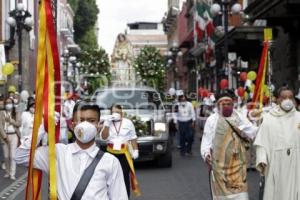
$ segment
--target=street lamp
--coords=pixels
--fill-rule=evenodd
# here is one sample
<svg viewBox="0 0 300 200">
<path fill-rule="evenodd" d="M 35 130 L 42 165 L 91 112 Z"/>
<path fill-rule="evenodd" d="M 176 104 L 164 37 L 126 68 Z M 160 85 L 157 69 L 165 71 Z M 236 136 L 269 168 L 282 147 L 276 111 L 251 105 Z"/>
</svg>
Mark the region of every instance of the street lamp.
<svg viewBox="0 0 300 200">
<path fill-rule="evenodd" d="M 29 32 L 32 28 L 33 24 L 33 20 L 30 13 L 26 10 L 24 10 L 24 4 L 22 3 L 18 3 L 15 9 L 9 12 L 9 16 L 7 19 L 7 23 L 11 26 L 12 36 L 13 38 L 13 36 L 15 32 L 16 31 L 18 38 L 18 55 L 19 59 L 18 70 L 19 77 L 18 86 L 19 91 L 23 90 L 22 89 L 22 33 L 23 29 L 24 29 Z M 14 43 L 13 39 L 11 37 L 11 42 L 12 40 L 14 45 Z"/>
<path fill-rule="evenodd" d="M 68 66 L 70 54 L 69 50 L 67 49 L 68 48 L 64 49 L 62 56 L 63 60 L 63 65 L 64 67 L 63 72 L 63 76 L 67 82 L 68 80 Z"/>
<path fill-rule="evenodd" d="M 234 1 L 232 0 L 221 0 L 220 4 L 216 3 L 214 3 L 211 7 L 210 11 L 214 16 L 218 15 L 222 15 L 224 18 L 224 60 L 226 69 L 228 69 L 228 74 L 229 88 L 233 87 L 232 86 L 231 76 L 231 72 L 228 61 L 228 15 L 230 10 L 232 14 L 240 14 L 242 7 L 241 5 L 237 3 L 233 4 Z M 232 5 L 231 9 L 228 7 L 231 5 Z"/>
<path fill-rule="evenodd" d="M 72 76 L 73 81 L 72 79 L 73 85 L 74 90 L 76 87 L 75 88 L 76 84 L 76 69 L 79 69 L 81 67 L 81 63 L 79 62 L 77 62 L 77 58 L 75 56 L 71 56 L 70 55 L 69 60 L 72 65 L 72 74 L 73 78 Z"/>
<path fill-rule="evenodd" d="M 183 54 L 180 50 L 176 41 L 175 40 L 172 44 L 171 48 L 170 49 L 166 54 L 167 58 L 168 57 L 167 63 L 170 67 L 173 63 L 172 71 L 173 70 L 174 87 L 175 91 L 177 88 L 177 67 L 176 65 L 177 57 L 181 57 Z"/>
</svg>

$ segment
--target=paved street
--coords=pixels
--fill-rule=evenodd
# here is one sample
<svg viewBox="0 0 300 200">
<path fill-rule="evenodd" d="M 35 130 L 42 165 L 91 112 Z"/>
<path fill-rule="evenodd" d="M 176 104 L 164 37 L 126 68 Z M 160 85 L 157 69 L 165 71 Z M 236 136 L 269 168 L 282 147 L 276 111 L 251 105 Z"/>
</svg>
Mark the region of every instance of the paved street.
<svg viewBox="0 0 300 200">
<path fill-rule="evenodd" d="M 159 200 L 211 200 L 208 179 L 208 172 L 205 164 L 200 157 L 199 149 L 200 145 L 199 138 L 197 135 L 195 138 L 195 143 L 193 149 L 194 154 L 193 157 L 181 157 L 178 150 L 174 150 L 173 155 L 173 167 L 165 169 L 157 168 L 149 163 L 137 166 L 137 174 L 139 182 L 141 186 L 142 196 L 138 198 L 132 198 L 138 200 L 148 200 L 152 199 Z M 250 200 L 258 200 L 258 186 L 259 176 L 257 172 L 249 172 L 249 180 Z"/>
<path fill-rule="evenodd" d="M 180 157 L 178 150 L 174 148 L 173 155 L 173 168 L 158 168 L 152 163 L 147 162 L 145 163 L 140 163 L 136 165 L 138 178 L 141 188 L 142 196 L 138 198 L 131 198 L 135 200 L 188 200 L 210 200 L 210 192 L 208 182 L 208 174 L 207 169 L 204 163 L 200 158 L 199 151 L 199 138 L 197 135 L 195 138 L 194 150 L 193 148 L 194 153 L 193 157 Z M 3 171 L 0 172 L 1 178 L 0 177 L 1 185 L 0 199 L 24 199 L 25 177 L 25 168 L 19 166 L 17 177 L 22 179 L 15 182 L 3 178 Z M 258 179 L 259 177 L 257 172 L 249 172 L 248 179 L 249 177 L 249 190 L 251 200 L 258 200 Z M 47 191 L 47 184 L 44 180 L 44 199 L 46 199 Z"/>
</svg>

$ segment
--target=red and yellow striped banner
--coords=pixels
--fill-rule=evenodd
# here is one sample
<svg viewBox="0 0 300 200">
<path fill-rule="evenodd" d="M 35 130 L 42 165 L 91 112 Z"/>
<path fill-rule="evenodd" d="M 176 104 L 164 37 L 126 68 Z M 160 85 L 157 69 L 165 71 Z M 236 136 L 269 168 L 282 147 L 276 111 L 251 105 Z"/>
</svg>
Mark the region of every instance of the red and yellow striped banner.
<svg viewBox="0 0 300 200">
<path fill-rule="evenodd" d="M 259 66 L 258 73 L 255 84 L 255 89 L 252 101 L 254 104 L 253 103 L 254 107 L 256 103 L 259 102 L 260 108 L 261 109 L 262 109 L 263 103 L 264 89 L 266 77 L 266 74 L 268 66 L 268 59 L 269 43 L 271 39 L 272 41 L 272 29 L 268 29 L 270 28 L 264 30 L 264 43 L 263 50 Z"/>
<path fill-rule="evenodd" d="M 26 191 L 26 199 L 41 199 L 41 195 L 40 190 L 41 190 L 42 174 L 41 172 L 33 168 L 34 157 L 37 144 L 38 130 L 44 118 L 44 126 L 48 134 L 49 152 L 49 178 L 50 190 L 49 199 L 53 200 L 57 200 L 56 168 L 56 159 L 55 144 L 58 140 L 59 136 L 60 124 L 55 122 L 55 112 L 60 113 L 60 70 L 59 55 L 57 45 L 56 33 L 54 23 L 54 19 L 52 14 L 51 1 L 49 0 L 41 0 L 39 11 L 39 29 L 38 36 L 39 40 L 38 45 L 38 51 L 36 73 L 36 88 L 35 111 L 30 158 Z"/>
</svg>

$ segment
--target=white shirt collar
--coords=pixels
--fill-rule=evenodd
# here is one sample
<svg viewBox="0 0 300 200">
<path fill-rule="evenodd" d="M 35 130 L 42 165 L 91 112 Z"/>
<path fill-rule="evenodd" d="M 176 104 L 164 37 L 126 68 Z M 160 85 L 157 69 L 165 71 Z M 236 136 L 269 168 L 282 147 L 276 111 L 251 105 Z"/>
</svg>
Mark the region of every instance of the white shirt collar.
<svg viewBox="0 0 300 200">
<path fill-rule="evenodd" d="M 96 145 L 96 143 L 95 143 L 90 147 L 87 149 L 81 149 L 81 147 L 75 142 L 74 142 L 71 147 L 71 153 L 74 154 L 78 153 L 82 151 L 86 152 L 90 157 L 95 158 L 95 157 L 97 154 L 99 149 Z"/>
</svg>

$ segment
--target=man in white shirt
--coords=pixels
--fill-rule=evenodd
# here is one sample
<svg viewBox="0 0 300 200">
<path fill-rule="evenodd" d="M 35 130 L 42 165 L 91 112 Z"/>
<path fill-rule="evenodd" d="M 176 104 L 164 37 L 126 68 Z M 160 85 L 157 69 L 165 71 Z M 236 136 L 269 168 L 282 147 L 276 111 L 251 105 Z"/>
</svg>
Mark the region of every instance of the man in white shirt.
<svg viewBox="0 0 300 200">
<path fill-rule="evenodd" d="M 180 95 L 178 98 L 178 107 L 176 119 L 176 123 L 178 123 L 178 127 L 180 135 L 180 152 L 183 157 L 186 153 L 188 155 L 192 155 L 192 146 L 194 134 L 195 122 L 196 119 L 194 107 L 193 107 L 192 103 L 187 101 L 187 99 L 185 95 Z"/>
<path fill-rule="evenodd" d="M 207 120 L 204 129 L 201 146 L 201 154 L 206 163 L 208 164 L 211 169 L 211 183 L 213 199 L 219 199 L 244 200 L 248 200 L 248 193 L 246 176 L 247 172 L 246 167 L 246 157 L 245 142 L 246 138 L 250 139 L 254 139 L 258 128 L 251 123 L 247 118 L 234 110 L 233 97 L 230 93 L 225 93 L 218 96 L 217 101 L 217 105 L 218 111 L 210 116 Z"/>
<path fill-rule="evenodd" d="M 80 102 L 75 105 L 73 113 L 73 123 L 76 140 L 75 142 L 67 145 L 61 143 L 57 143 L 56 146 L 57 171 L 58 199 L 63 200 L 70 200 L 85 170 L 92 162 L 98 153 L 99 149 L 95 143 L 95 137 L 99 130 L 100 110 L 98 106 L 94 104 L 85 102 Z M 81 199 L 84 200 L 126 200 L 128 199 L 121 166 L 117 158 L 108 153 L 105 153 L 97 165 L 88 185 Z M 33 164 L 35 168 L 39 169 L 47 173 L 49 172 L 48 151 L 48 146 L 37 147 Z M 32 137 L 28 136 L 21 144 L 16 153 L 16 161 L 20 164 L 28 164 Z M 38 141 L 42 138 L 44 132 L 39 130 Z"/>
</svg>

